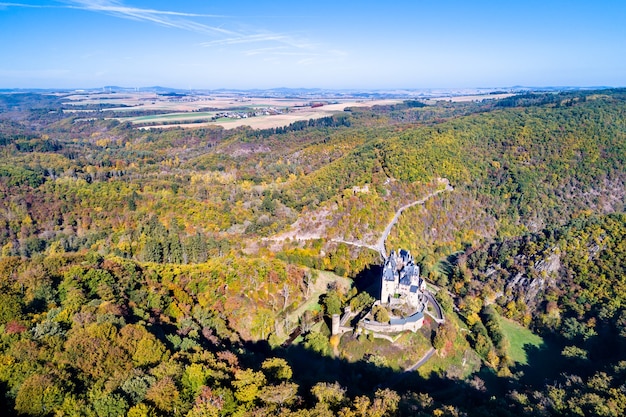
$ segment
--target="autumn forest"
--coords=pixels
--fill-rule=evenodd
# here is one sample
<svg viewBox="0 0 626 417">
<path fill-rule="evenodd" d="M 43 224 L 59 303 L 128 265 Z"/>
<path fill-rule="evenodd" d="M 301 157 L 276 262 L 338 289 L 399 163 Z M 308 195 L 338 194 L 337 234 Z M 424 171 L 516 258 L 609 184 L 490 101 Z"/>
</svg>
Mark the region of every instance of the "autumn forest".
<svg viewBox="0 0 626 417">
<path fill-rule="evenodd" d="M 350 108 L 334 115 L 267 129 L 206 127 L 145 129 L 120 121 L 98 105 L 70 106 L 64 93 L 0 93 L 0 405 L 7 415 L 50 416 L 487 416 L 622 416 L 626 410 L 626 89 L 530 92 L 499 99 L 462 102 L 409 100 L 393 104 Z M 330 336 L 330 316 L 349 306 L 357 314 L 368 312 L 377 297 L 382 254 L 373 249 L 398 208 L 425 199 L 403 210 L 385 242 L 386 249 L 408 248 L 448 318 L 442 325 L 428 319 L 419 333 L 394 335 L 391 341 L 365 333 Z M 408 370 L 432 348 L 435 353 L 417 369 Z"/>
</svg>

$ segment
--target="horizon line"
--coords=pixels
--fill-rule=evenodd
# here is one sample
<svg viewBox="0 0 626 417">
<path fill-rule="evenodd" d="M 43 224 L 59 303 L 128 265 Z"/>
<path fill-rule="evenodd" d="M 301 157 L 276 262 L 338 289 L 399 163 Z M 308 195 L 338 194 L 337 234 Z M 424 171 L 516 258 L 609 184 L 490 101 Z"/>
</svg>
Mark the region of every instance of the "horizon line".
<svg viewBox="0 0 626 417">
<path fill-rule="evenodd" d="M 110 84 L 96 87 L 0 87 L 0 91 L 16 91 L 20 90 L 29 91 L 89 91 L 111 89 L 134 90 L 136 91 L 154 89 L 188 91 L 261 91 L 294 90 L 340 91 L 359 92 L 374 91 L 378 92 L 442 90 L 446 91 L 455 90 L 509 90 L 532 89 L 605 89 L 626 88 L 626 85 L 622 86 L 614 85 L 521 85 L 503 86 L 451 87 L 337 87 L 288 87 L 282 86 L 268 87 L 174 87 L 158 85 L 140 86 L 131 87 L 127 86 Z"/>
</svg>

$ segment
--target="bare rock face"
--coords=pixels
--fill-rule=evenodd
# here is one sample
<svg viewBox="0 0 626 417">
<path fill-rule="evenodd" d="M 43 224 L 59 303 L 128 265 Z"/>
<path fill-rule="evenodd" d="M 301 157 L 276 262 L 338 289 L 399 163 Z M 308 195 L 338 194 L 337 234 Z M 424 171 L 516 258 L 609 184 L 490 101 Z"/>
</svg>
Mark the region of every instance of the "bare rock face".
<svg viewBox="0 0 626 417">
<path fill-rule="evenodd" d="M 510 294 L 513 299 L 519 294 L 523 294 L 524 303 L 533 308 L 541 298 L 539 295 L 544 293 L 550 288 L 555 288 L 557 285 L 557 279 L 561 266 L 560 255 L 554 247 L 552 252 L 532 263 L 524 256 L 517 256 L 515 260 L 517 265 L 522 266 L 517 273 L 508 276 L 505 294 Z"/>
</svg>

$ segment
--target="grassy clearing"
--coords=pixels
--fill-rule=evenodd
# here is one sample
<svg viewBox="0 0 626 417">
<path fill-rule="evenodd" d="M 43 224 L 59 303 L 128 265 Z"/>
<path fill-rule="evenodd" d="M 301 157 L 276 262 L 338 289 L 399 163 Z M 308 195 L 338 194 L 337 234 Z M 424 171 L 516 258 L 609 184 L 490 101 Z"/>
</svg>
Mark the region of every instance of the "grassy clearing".
<svg viewBox="0 0 626 417">
<path fill-rule="evenodd" d="M 429 337 L 425 336 L 422 332 L 413 333 L 409 332 L 404 332 L 400 338 L 396 342 L 402 349 L 402 353 L 400 357 L 396 358 L 397 364 L 403 369 L 409 368 L 421 359 L 424 355 L 432 346 Z"/>
<path fill-rule="evenodd" d="M 356 362 L 367 359 L 370 354 L 376 357 L 370 359 L 383 366 L 387 366 L 396 371 L 400 371 L 409 367 L 419 360 L 431 347 L 430 342 L 424 335 L 419 333 L 403 332 L 394 343 L 384 339 L 375 338 L 362 335 L 356 339 L 352 333 L 347 333 L 342 336 L 339 348 L 341 358 L 350 362 Z M 395 338 L 397 335 L 390 335 Z"/>
<path fill-rule="evenodd" d="M 525 346 L 529 345 L 538 348 L 543 347 L 544 343 L 543 339 L 539 336 L 533 333 L 528 329 L 513 321 L 502 317 L 500 317 L 500 323 L 502 331 L 509 342 L 509 347 L 508 352 L 511 359 L 519 364 L 524 365 L 528 364 L 528 358 L 526 353 Z"/>
<path fill-rule="evenodd" d="M 320 311 L 319 299 L 321 295 L 327 292 L 329 284 L 336 283 L 346 291 L 352 286 L 352 280 L 337 275 L 331 272 L 318 270 L 314 272 L 318 275 L 313 285 L 308 299 L 292 312 L 288 314 L 287 319 L 293 323 L 297 322 L 298 318 L 303 315 L 305 311 L 309 310 L 316 311 Z"/>
</svg>

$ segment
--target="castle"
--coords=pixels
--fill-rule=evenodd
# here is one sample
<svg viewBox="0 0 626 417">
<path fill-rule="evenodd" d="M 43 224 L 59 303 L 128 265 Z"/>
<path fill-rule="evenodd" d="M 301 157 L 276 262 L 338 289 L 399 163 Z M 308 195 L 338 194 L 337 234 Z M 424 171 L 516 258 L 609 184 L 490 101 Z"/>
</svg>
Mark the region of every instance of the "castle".
<svg viewBox="0 0 626 417">
<path fill-rule="evenodd" d="M 381 323 L 374 320 L 371 312 L 360 320 L 357 326 L 359 332 L 364 330 L 373 332 L 375 334 L 409 331 L 416 332 L 423 326 L 427 306 L 430 298 L 426 295 L 426 287 L 425 282 L 420 276 L 420 271 L 409 251 L 402 249 L 397 252 L 393 251 L 390 256 L 386 259 L 381 276 L 381 292 L 380 299 L 375 302 L 374 306 L 379 305 L 391 312 L 404 310 L 404 313 L 393 314 L 387 323 Z M 334 335 L 354 330 L 347 324 L 355 314 L 347 306 L 344 315 L 333 314 L 331 332 Z M 443 322 L 443 317 L 440 308 L 436 305 L 440 318 L 433 317 L 438 322 Z"/>
<path fill-rule="evenodd" d="M 424 292 L 425 290 L 425 282 L 420 276 L 420 271 L 419 266 L 415 265 L 413 258 L 409 251 L 402 249 L 397 252 L 392 251 L 383 268 L 380 303 L 392 307 L 396 305 L 405 304 L 411 307 L 418 308 L 425 304 Z"/>
<path fill-rule="evenodd" d="M 402 249 L 397 252 L 393 251 L 386 260 L 381 277 L 381 293 L 380 298 L 374 305 L 381 305 L 391 311 L 398 309 L 408 311 L 408 315 L 392 316 L 388 323 L 380 323 L 369 318 L 364 318 L 360 324 L 363 329 L 377 333 L 390 333 L 406 331 L 417 332 L 423 325 L 428 299 L 425 293 L 426 289 L 425 282 L 420 276 L 420 269 L 415 263 L 409 251 Z"/>
</svg>

